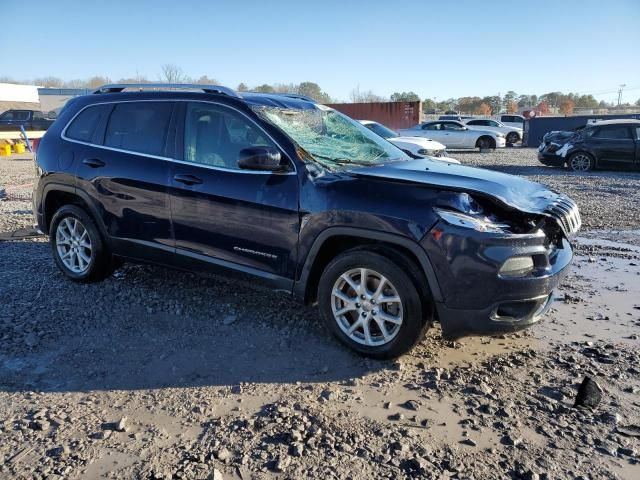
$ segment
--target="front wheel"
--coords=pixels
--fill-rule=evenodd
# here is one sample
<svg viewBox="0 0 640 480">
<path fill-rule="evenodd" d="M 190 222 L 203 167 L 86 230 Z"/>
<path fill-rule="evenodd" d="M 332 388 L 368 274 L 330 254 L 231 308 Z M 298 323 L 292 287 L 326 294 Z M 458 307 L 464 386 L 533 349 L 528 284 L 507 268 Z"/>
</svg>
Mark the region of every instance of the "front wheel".
<svg viewBox="0 0 640 480">
<path fill-rule="evenodd" d="M 410 276 L 399 266 L 386 257 L 376 253 L 362 250 L 357 250 L 344 253 L 332 260 L 324 271 L 320 280 L 318 296 L 320 312 L 326 327 L 344 344 L 363 355 L 380 359 L 394 358 L 407 352 L 423 338 L 427 325 L 423 318 L 421 300 L 416 287 Z"/>
<path fill-rule="evenodd" d="M 509 144 L 516 144 L 520 139 L 519 134 L 515 132 L 511 132 L 507 135 L 506 139 L 506 143 Z"/>
<path fill-rule="evenodd" d="M 486 151 L 491 149 L 495 149 L 496 147 L 495 141 L 490 137 L 488 136 L 483 136 L 478 139 L 476 143 L 476 147 L 479 148 L 480 152 Z"/>
<path fill-rule="evenodd" d="M 594 169 L 594 159 L 590 154 L 582 152 L 578 152 L 571 155 L 567 163 L 569 168 L 574 171 L 579 172 L 585 172 Z"/>
</svg>

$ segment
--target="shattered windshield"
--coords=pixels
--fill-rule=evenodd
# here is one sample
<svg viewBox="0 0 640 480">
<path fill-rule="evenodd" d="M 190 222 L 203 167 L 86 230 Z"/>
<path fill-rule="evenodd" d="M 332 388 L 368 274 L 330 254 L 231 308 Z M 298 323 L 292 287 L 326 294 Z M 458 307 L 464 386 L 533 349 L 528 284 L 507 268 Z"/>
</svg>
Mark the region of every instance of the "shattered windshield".
<svg viewBox="0 0 640 480">
<path fill-rule="evenodd" d="M 279 128 L 319 163 L 328 168 L 334 170 L 345 165 L 377 165 L 391 161 L 408 160 L 406 154 L 359 123 L 352 120 L 348 117 L 328 107 L 321 106 L 311 109 L 290 109 L 267 106 L 254 106 L 254 110 L 264 119 Z"/>
</svg>

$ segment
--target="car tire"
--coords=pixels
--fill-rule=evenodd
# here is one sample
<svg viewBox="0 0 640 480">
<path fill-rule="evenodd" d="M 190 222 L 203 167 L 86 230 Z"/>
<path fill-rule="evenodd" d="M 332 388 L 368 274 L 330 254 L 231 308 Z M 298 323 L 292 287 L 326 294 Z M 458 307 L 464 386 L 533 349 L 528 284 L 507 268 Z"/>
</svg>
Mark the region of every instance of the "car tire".
<svg viewBox="0 0 640 480">
<path fill-rule="evenodd" d="M 507 144 L 515 145 L 520 139 L 520 137 L 518 133 L 516 132 L 509 132 L 511 133 L 507 134 L 506 141 Z"/>
<path fill-rule="evenodd" d="M 92 218 L 80 207 L 76 205 L 65 205 L 56 211 L 52 219 L 49 231 L 49 240 L 53 253 L 54 259 L 59 269 L 71 280 L 84 283 L 99 281 L 110 275 L 113 270 L 114 263 L 110 254 L 105 247 L 102 237 Z"/>
<path fill-rule="evenodd" d="M 594 158 L 591 154 L 584 152 L 576 152 L 570 156 L 567 162 L 567 165 L 570 170 L 577 172 L 586 172 L 595 169 L 595 162 Z"/>
<path fill-rule="evenodd" d="M 495 149 L 496 148 L 496 144 L 494 139 L 489 136 L 482 136 L 480 137 L 479 137 L 476 143 L 476 147 L 482 152 L 489 150 Z"/>
<path fill-rule="evenodd" d="M 411 350 L 424 336 L 429 324 L 423 317 L 423 309 L 420 295 L 411 275 L 388 257 L 371 251 L 359 249 L 345 252 L 332 260 L 323 271 L 319 284 L 318 300 L 321 317 L 327 328 L 344 344 L 363 355 L 378 359 L 395 358 Z M 364 270 L 366 280 L 366 289 L 362 289 L 362 274 Z M 380 283 L 384 283 L 380 292 Z"/>
</svg>

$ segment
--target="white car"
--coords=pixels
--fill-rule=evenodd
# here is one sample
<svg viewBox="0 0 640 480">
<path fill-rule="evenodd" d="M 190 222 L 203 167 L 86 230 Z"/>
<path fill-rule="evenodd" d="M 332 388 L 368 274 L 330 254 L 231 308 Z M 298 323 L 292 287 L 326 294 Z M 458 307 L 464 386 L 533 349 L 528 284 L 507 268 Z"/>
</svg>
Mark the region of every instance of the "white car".
<svg viewBox="0 0 640 480">
<path fill-rule="evenodd" d="M 399 136 L 398 133 L 377 122 L 366 120 L 359 120 L 360 123 L 372 131 L 395 145 L 402 150 L 414 156 L 423 157 L 431 157 L 434 159 L 459 164 L 459 161 L 448 157 L 445 145 L 428 138 L 416 137 L 407 137 Z"/>
<path fill-rule="evenodd" d="M 505 125 L 510 127 L 514 127 L 524 129 L 524 123 L 525 119 L 523 116 L 515 114 L 501 114 L 497 116 L 497 120 Z"/>
<path fill-rule="evenodd" d="M 422 123 L 408 129 L 401 129 L 400 134 L 404 136 L 427 137 L 443 144 L 448 148 L 457 149 L 478 148 L 482 151 L 487 149 L 502 148 L 506 146 L 505 135 L 501 133 L 488 130 L 473 130 L 458 121 L 448 120 L 437 120 Z"/>
<path fill-rule="evenodd" d="M 506 125 L 496 120 L 490 119 L 469 119 L 464 122 L 470 129 L 481 130 L 489 130 L 505 134 L 505 139 L 507 144 L 514 144 L 523 139 L 523 129 Z"/>
</svg>

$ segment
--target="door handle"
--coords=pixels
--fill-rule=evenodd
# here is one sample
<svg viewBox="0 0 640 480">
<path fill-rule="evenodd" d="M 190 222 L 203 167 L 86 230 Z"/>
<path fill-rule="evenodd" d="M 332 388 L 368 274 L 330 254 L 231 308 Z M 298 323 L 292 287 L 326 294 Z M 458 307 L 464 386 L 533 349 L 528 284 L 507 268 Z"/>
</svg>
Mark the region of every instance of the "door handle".
<svg viewBox="0 0 640 480">
<path fill-rule="evenodd" d="M 182 183 L 188 185 L 201 184 L 203 183 L 201 179 L 192 175 L 186 175 L 178 174 L 174 176 L 174 181 Z"/>
<path fill-rule="evenodd" d="M 92 158 L 88 159 L 83 159 L 82 163 L 92 168 L 99 168 L 105 166 L 105 162 L 95 158 Z"/>
</svg>

